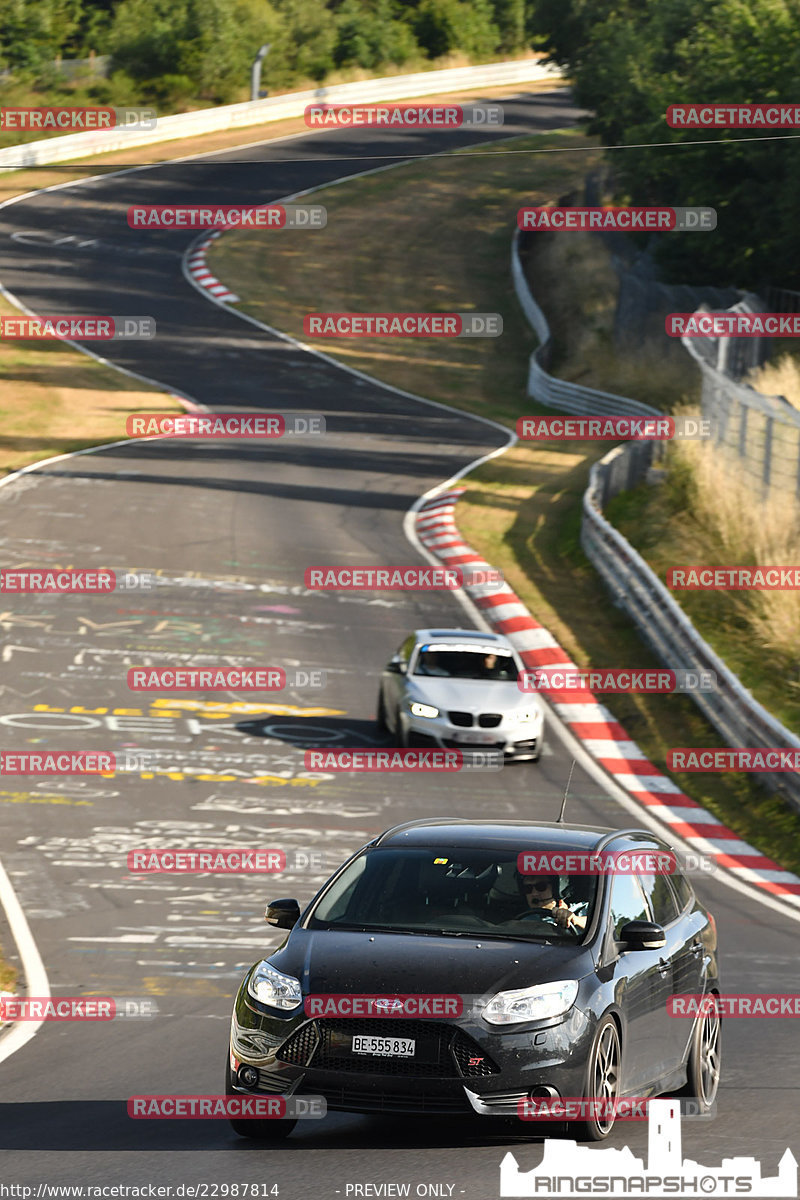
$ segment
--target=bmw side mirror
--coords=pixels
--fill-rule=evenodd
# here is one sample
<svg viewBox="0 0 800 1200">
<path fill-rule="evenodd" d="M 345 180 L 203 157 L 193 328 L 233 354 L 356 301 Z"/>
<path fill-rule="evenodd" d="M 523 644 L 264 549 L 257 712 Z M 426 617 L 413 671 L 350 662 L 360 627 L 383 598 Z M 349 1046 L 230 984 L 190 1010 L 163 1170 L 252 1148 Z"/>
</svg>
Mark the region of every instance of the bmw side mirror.
<svg viewBox="0 0 800 1200">
<path fill-rule="evenodd" d="M 404 675 L 406 672 L 406 664 L 398 660 L 391 660 L 385 668 L 387 672 Z"/>
<path fill-rule="evenodd" d="M 666 936 L 663 928 L 655 923 L 638 920 L 633 920 L 623 926 L 619 933 L 618 940 L 625 943 L 626 950 L 655 950 L 663 948 L 666 944 Z"/>
<path fill-rule="evenodd" d="M 300 918 L 300 908 L 297 899 L 286 898 L 273 901 L 267 904 L 265 912 L 265 922 L 279 929 L 292 929 Z"/>
</svg>

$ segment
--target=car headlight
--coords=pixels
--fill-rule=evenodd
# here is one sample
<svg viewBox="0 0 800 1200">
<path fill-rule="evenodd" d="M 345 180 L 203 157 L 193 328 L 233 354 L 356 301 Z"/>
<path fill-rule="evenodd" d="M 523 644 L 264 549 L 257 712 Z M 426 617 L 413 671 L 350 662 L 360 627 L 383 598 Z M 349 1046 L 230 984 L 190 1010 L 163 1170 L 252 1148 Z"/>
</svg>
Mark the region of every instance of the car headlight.
<svg viewBox="0 0 800 1200">
<path fill-rule="evenodd" d="M 571 1008 L 577 996 L 579 984 L 574 980 L 565 980 L 496 994 L 483 1009 L 482 1016 L 487 1022 L 497 1025 L 506 1025 L 561 1016 Z"/>
<path fill-rule="evenodd" d="M 413 716 L 427 718 L 437 718 L 440 714 L 439 709 L 431 705 L 419 702 L 410 702 L 410 711 Z"/>
<path fill-rule="evenodd" d="M 266 960 L 262 960 L 252 973 L 248 981 L 247 988 L 249 995 L 264 1005 L 283 1010 L 291 1010 L 302 1004 L 302 995 L 300 982 L 296 978 L 283 974 L 270 965 Z"/>
<path fill-rule="evenodd" d="M 542 714 L 540 710 L 534 709 L 532 710 L 524 710 L 511 713 L 509 719 L 514 722 L 522 724 L 529 724 L 538 723 L 541 719 Z"/>
</svg>

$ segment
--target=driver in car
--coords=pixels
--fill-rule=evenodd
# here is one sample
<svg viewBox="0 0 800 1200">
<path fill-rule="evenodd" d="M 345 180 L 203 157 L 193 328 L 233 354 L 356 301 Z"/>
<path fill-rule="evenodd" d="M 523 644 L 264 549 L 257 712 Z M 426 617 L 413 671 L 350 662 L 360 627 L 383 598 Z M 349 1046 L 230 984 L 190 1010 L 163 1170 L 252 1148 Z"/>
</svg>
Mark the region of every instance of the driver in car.
<svg viewBox="0 0 800 1200">
<path fill-rule="evenodd" d="M 574 913 L 559 894 L 559 881 L 557 876 L 524 876 L 517 873 L 517 881 L 520 892 L 525 896 L 528 911 L 519 915 L 516 919 L 525 920 L 531 918 L 551 918 L 560 931 L 583 931 L 586 926 L 586 917 Z"/>
</svg>

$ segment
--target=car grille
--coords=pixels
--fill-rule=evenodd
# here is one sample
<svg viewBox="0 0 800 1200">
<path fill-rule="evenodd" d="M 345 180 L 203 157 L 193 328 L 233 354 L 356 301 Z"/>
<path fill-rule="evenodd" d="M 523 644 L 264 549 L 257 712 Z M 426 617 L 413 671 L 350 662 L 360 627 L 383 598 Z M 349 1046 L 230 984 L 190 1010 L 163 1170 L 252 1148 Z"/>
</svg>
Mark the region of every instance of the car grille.
<svg viewBox="0 0 800 1200">
<path fill-rule="evenodd" d="M 502 720 L 502 714 L 494 713 L 484 713 L 479 715 L 478 719 L 478 723 L 481 728 L 495 728 L 499 726 Z"/>
<path fill-rule="evenodd" d="M 366 1018 L 362 1019 L 320 1019 L 309 1022 L 293 1033 L 278 1051 L 276 1057 L 281 1061 L 320 1070 L 390 1076 L 413 1076 L 417 1078 L 472 1078 L 499 1073 L 499 1067 L 485 1055 L 476 1042 L 461 1030 L 445 1024 L 429 1021 Z M 367 1055 L 352 1055 L 349 1051 L 350 1037 L 361 1034 L 415 1039 L 420 1051 L 414 1058 L 396 1058 Z"/>
<path fill-rule="evenodd" d="M 451 723 L 456 726 L 463 727 L 471 727 L 473 723 L 473 717 L 472 713 L 456 710 L 448 712 L 449 718 Z"/>
<path fill-rule="evenodd" d="M 360 1112 L 391 1112 L 421 1114 L 463 1114 L 471 1112 L 471 1107 L 461 1087 L 456 1084 L 451 1091 L 443 1093 L 427 1090 L 424 1085 L 417 1086 L 407 1092 L 386 1092 L 379 1090 L 358 1090 L 345 1086 L 333 1088 L 313 1084 L 313 1094 L 323 1096 L 329 1109 L 353 1109 Z"/>
</svg>

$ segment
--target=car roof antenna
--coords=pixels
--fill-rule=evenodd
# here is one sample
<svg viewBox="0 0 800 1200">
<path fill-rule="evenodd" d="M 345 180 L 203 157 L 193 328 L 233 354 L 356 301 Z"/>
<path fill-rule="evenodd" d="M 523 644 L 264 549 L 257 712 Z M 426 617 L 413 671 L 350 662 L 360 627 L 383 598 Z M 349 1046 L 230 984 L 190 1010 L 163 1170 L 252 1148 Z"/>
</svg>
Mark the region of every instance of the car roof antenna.
<svg viewBox="0 0 800 1200">
<path fill-rule="evenodd" d="M 558 818 L 557 823 L 564 823 L 565 809 L 570 785 L 576 762 L 577 761 L 573 758 L 571 766 L 562 801 L 561 810 Z"/>
</svg>

